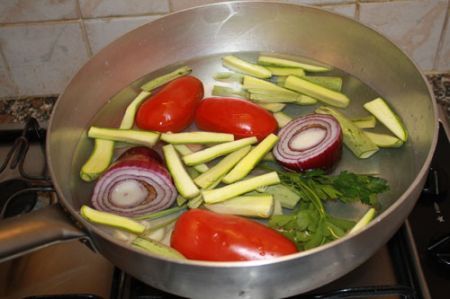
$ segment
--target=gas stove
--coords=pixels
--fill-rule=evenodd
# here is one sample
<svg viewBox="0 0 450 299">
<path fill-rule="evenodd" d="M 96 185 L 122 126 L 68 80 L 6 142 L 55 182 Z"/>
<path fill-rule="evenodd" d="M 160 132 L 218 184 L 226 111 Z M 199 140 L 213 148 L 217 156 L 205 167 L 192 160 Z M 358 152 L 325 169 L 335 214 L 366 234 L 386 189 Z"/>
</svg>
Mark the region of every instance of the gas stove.
<svg viewBox="0 0 450 299">
<path fill-rule="evenodd" d="M 448 158 L 450 147 L 445 131 L 441 129 L 439 135 L 439 143 L 431 167 L 427 183 L 414 209 L 401 228 L 390 241 L 365 263 L 347 275 L 327 285 L 308 294 L 295 296 L 291 298 L 448 298 L 448 285 L 450 281 L 450 165 Z M 138 298 L 180 298 L 153 288 L 141 282 L 119 269 L 113 267 L 110 263 L 78 241 L 73 241 L 68 244 L 56 245 L 4 263 L 0 264 L 0 297 L 11 298 L 113 298 L 119 299 Z M 58 204 L 46 171 L 44 147 L 45 128 L 39 127 L 37 121 L 30 119 L 22 129 L 18 126 L 4 126 L 0 133 L 0 172 L 1 189 L 0 196 L 0 218 L 14 217 L 49 204 Z"/>
<path fill-rule="evenodd" d="M 365 263 L 345 276 L 329 284 L 307 294 L 294 296 L 290 298 L 399 298 L 418 299 L 422 298 L 445 299 L 449 297 L 448 286 L 450 282 L 450 165 L 448 157 L 450 150 L 450 143 L 444 130 L 440 128 L 438 146 L 431 167 L 429 176 L 424 190 L 413 211 L 403 225 L 390 241 Z M 111 298 L 123 299 L 166 298 L 182 298 L 160 291 L 137 280 L 116 268 Z"/>
</svg>

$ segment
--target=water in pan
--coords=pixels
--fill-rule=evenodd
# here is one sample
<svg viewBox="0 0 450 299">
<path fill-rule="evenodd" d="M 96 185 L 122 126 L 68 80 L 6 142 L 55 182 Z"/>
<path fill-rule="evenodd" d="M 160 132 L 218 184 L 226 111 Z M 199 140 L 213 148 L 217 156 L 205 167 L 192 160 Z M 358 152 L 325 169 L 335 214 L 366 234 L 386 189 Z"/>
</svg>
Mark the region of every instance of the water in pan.
<svg viewBox="0 0 450 299">
<path fill-rule="evenodd" d="M 343 156 L 335 171 L 337 173 L 342 170 L 348 170 L 357 173 L 379 175 L 388 180 L 390 187 L 389 191 L 379 197 L 383 210 L 399 198 L 416 176 L 420 166 L 415 164 L 415 155 L 412 142 L 408 141 L 404 146 L 398 149 L 382 149 L 371 158 L 363 160 L 354 157 L 350 151 L 344 149 Z M 221 64 L 221 59 L 225 54 L 201 57 L 169 66 L 151 73 L 135 81 L 112 98 L 108 102 L 96 115 L 90 124 L 107 127 L 118 127 L 127 104 L 139 93 L 141 85 L 156 77 L 169 72 L 183 65 L 187 65 L 193 69 L 192 75 L 202 80 L 205 90 L 205 96 L 210 96 L 213 85 L 218 84 L 224 84 L 214 80 L 213 76 L 216 72 L 227 71 Z M 334 69 L 329 72 L 319 74 L 343 77 L 343 91 L 351 100 L 351 104 L 342 111 L 351 118 L 366 116 L 368 112 L 363 108 L 362 104 L 379 96 L 377 92 L 353 76 L 339 69 Z M 357 219 L 368 207 L 359 204 L 351 205 L 345 205 L 337 203 L 329 203 L 327 207 L 331 213 L 339 217 Z M 73 172 L 77 174 L 92 148 L 92 141 L 82 137 L 79 144 L 73 165 L 77 169 Z M 74 190 L 78 206 L 88 203 L 94 183 L 85 183 L 77 178 Z M 284 112 L 293 117 L 307 114 L 313 112 L 321 103 L 309 106 L 288 105 Z M 256 61 L 258 53 L 237 53 L 239 57 L 249 61 Z M 374 131 L 389 133 L 382 125 L 378 124 Z"/>
</svg>

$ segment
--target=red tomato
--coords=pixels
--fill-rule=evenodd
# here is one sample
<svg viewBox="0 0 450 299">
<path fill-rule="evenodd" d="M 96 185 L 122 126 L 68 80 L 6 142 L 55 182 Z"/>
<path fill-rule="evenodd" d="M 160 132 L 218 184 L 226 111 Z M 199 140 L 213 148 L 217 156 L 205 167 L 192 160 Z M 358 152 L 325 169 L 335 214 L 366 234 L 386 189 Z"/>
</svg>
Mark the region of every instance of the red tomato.
<svg viewBox="0 0 450 299">
<path fill-rule="evenodd" d="M 255 104 L 245 100 L 229 98 L 208 98 L 201 101 L 195 114 L 195 122 L 198 128 L 207 131 L 230 133 L 238 139 L 252 136 L 256 136 L 260 141 L 270 134 L 275 132 L 279 126 L 272 114 Z"/>
<path fill-rule="evenodd" d="M 162 87 L 161 90 L 141 104 L 136 115 L 136 125 L 140 128 L 146 130 L 152 130 L 162 132 L 179 132 L 186 128 L 193 120 L 196 108 L 203 97 L 204 92 L 202 82 L 198 79 L 192 76 L 185 76 L 174 80 Z"/>
<path fill-rule="evenodd" d="M 291 241 L 276 231 L 267 227 L 261 223 L 238 216 L 218 214 L 210 211 L 198 209 L 193 209 L 183 213 L 177 221 L 171 237 L 171 246 L 189 259 L 215 261 L 237 261 L 269 259 L 297 252 L 295 244 Z"/>
</svg>

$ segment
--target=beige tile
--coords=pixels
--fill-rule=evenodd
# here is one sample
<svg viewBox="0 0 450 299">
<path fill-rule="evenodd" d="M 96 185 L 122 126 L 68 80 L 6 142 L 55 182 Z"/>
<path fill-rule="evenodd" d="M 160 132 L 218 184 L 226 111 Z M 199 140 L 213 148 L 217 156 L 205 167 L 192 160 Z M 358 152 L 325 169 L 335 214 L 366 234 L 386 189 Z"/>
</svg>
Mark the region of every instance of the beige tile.
<svg viewBox="0 0 450 299">
<path fill-rule="evenodd" d="M 343 4 L 339 5 L 326 5 L 321 7 L 323 8 L 333 12 L 343 15 L 348 17 L 355 18 L 356 10 L 356 4 Z"/>
<path fill-rule="evenodd" d="M 82 37 L 80 24 L 76 22 L 68 22 L 57 24 L 44 24 L 5 26 L 0 28 L 0 41 L 5 59 L 10 68 L 12 79 L 18 87 L 18 96 L 56 94 L 60 92 L 77 70 L 88 58 L 87 48 L 83 42 Z"/>
<path fill-rule="evenodd" d="M 139 15 L 148 14 L 163 14 L 169 12 L 169 0 L 95 0 L 79 0 L 82 16 L 89 18 L 98 17 L 121 16 Z"/>
<path fill-rule="evenodd" d="M 443 38 L 442 43 L 442 47 L 440 50 L 438 58 L 436 62 L 435 68 L 437 71 L 448 72 L 450 71 L 450 10 L 449 13 L 446 27 L 445 29 Z"/>
<path fill-rule="evenodd" d="M 447 0 L 418 0 L 416 1 L 374 2 L 375 3 L 361 3 L 360 8 L 360 20 L 364 23 L 371 25 L 389 37 L 410 55 L 423 70 L 432 70 L 433 64 L 446 12 L 447 4 Z"/>
<path fill-rule="evenodd" d="M 17 96 L 17 88 L 13 81 L 11 80 L 9 72 L 8 72 L 6 64 L 2 57 L 0 55 L 0 98 L 14 97 Z"/>
<path fill-rule="evenodd" d="M 51 0 L 2 0 L 0 6 L 0 23 L 11 23 L 35 21 L 62 20 L 78 18 L 77 0 L 57 0 L 59 1 Z"/>
<path fill-rule="evenodd" d="M 222 2 L 217 0 L 170 0 L 172 8 L 175 11 L 192 7 L 206 4 Z M 355 2 L 357 1 L 333 0 L 286 0 L 282 2 L 288 3 L 299 4 L 318 5 L 325 4 L 344 3 Z M 276 0 L 267 0 L 274 2 L 281 2 Z M 255 0 L 253 1 L 259 1 Z M 254 0 L 249 0 L 252 1 Z"/>
<path fill-rule="evenodd" d="M 124 34 L 138 27 L 158 18 L 160 16 L 147 16 L 145 17 L 114 18 L 106 19 L 94 19 L 85 21 L 85 26 L 87 33 L 88 39 L 92 50 L 94 54 L 110 43 Z"/>
</svg>

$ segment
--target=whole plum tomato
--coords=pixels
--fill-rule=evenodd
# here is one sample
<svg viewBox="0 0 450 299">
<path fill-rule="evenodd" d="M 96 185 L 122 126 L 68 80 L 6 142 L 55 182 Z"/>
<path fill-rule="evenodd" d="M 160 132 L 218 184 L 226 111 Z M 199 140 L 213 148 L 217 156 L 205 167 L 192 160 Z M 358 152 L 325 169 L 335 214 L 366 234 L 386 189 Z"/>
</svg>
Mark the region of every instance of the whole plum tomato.
<svg viewBox="0 0 450 299">
<path fill-rule="evenodd" d="M 191 76 L 185 76 L 174 80 L 165 85 L 155 94 L 151 96 L 140 105 L 136 115 L 136 124 L 140 129 L 157 131 L 162 132 L 179 132 L 185 129 L 193 120 L 196 108 L 203 97 L 204 93 L 203 85 L 201 81 L 195 77 Z"/>
<path fill-rule="evenodd" d="M 275 132 L 278 128 L 277 122 L 273 115 L 259 106 L 243 99 L 213 97 L 203 99 L 197 109 L 195 116 L 195 122 L 198 128 L 207 131 L 230 133 L 234 135 L 236 139 L 254 136 L 260 141 L 270 134 Z"/>
<path fill-rule="evenodd" d="M 201 209 L 191 209 L 180 216 L 176 223 L 171 238 L 171 246 L 189 259 L 213 261 L 240 261 L 269 259 L 297 252 L 296 245 L 291 241 L 276 231 L 256 221 L 248 219 L 243 217 L 231 215 L 224 215 Z"/>
</svg>

